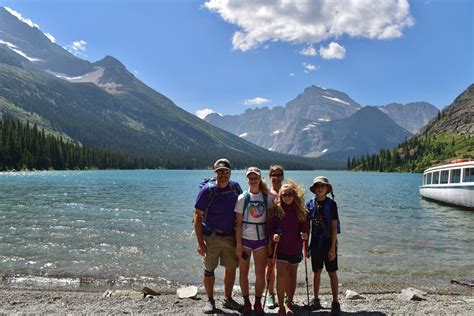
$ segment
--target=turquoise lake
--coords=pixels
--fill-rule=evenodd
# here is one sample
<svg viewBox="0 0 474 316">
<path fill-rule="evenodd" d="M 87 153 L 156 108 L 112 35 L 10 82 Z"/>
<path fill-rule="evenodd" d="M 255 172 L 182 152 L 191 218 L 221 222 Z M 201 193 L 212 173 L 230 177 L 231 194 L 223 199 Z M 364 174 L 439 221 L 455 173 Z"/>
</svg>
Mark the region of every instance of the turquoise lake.
<svg viewBox="0 0 474 316">
<path fill-rule="evenodd" d="M 139 171 L 60 171 L 0 173 L 0 273 L 5 281 L 20 280 L 67 280 L 73 284 L 87 281 L 155 283 L 167 281 L 199 285 L 202 272 L 201 258 L 195 251 L 196 244 L 192 224 L 193 207 L 200 180 L 212 176 L 212 171 L 204 170 L 194 171 L 143 170 Z M 421 174 L 363 173 L 340 171 L 287 171 L 284 178 L 297 180 L 307 189 L 316 175 L 326 175 L 333 185 L 339 210 L 342 232 L 339 236 L 339 275 L 341 282 L 360 282 L 368 284 L 381 282 L 412 283 L 431 285 L 448 284 L 452 278 L 474 279 L 474 212 L 437 204 L 420 198 L 418 188 L 422 180 Z M 240 183 L 243 188 L 247 187 L 243 170 L 233 171 L 232 178 Z M 304 280 L 304 265 L 300 264 L 299 280 Z M 307 200 L 312 196 L 307 190 Z"/>
</svg>

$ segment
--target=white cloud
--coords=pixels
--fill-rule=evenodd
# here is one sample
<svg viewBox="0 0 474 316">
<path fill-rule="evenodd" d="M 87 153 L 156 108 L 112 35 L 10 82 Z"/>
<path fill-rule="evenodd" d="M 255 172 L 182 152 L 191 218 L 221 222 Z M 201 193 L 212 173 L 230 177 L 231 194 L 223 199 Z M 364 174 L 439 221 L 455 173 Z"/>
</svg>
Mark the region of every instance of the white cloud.
<svg viewBox="0 0 474 316">
<path fill-rule="evenodd" d="M 290 73 L 289 76 L 292 77 L 296 75 L 294 73 Z"/>
<path fill-rule="evenodd" d="M 258 97 L 255 98 L 251 99 L 246 99 L 244 102 L 245 105 L 257 105 L 270 102 L 272 101 L 269 99 Z"/>
<path fill-rule="evenodd" d="M 314 71 L 318 69 L 319 69 L 319 67 L 312 64 L 311 63 L 303 62 L 304 72 L 307 73 Z"/>
<path fill-rule="evenodd" d="M 44 33 L 45 36 L 53 43 L 57 42 L 56 41 L 55 37 L 51 34 L 49 33 Z"/>
<path fill-rule="evenodd" d="M 205 108 L 203 109 L 197 110 L 195 113 L 196 116 L 202 119 L 203 119 L 208 115 L 213 113 L 217 113 L 221 116 L 223 115 L 209 108 Z"/>
<path fill-rule="evenodd" d="M 301 54 L 305 56 L 316 56 L 317 54 L 317 52 L 315 48 L 311 45 L 301 50 L 300 53 Z"/>
<path fill-rule="evenodd" d="M 344 35 L 355 38 L 384 39 L 389 39 L 401 37 L 404 29 L 410 27 L 414 24 L 414 20 L 410 14 L 410 6 L 407 0 L 386 0 L 382 1 L 364 0 L 341 1 L 287 0 L 276 0 L 272 1 L 258 0 L 244 2 L 240 0 L 209 0 L 203 4 L 208 9 L 219 14 L 223 20 L 238 27 L 232 38 L 233 49 L 244 51 L 251 50 L 268 41 L 279 41 L 293 43 L 306 43 L 310 45 L 332 38 L 339 38 Z"/>
<path fill-rule="evenodd" d="M 79 40 L 72 43 L 71 48 L 76 51 L 85 51 L 86 49 L 87 42 L 83 40 Z"/>
<path fill-rule="evenodd" d="M 39 25 L 35 23 L 31 20 L 23 17 L 20 13 L 8 7 L 4 7 L 8 12 L 24 23 L 28 25 L 33 28 L 34 27 L 38 28 L 39 30 Z"/>
<path fill-rule="evenodd" d="M 64 46 L 65 49 L 76 56 L 81 57 L 87 57 L 87 54 L 85 54 L 87 42 L 84 40 L 77 40 L 79 41 L 75 41 L 71 44 Z"/>
<path fill-rule="evenodd" d="M 346 51 L 344 47 L 339 44 L 335 42 L 331 42 L 328 46 L 329 47 L 321 47 L 319 51 L 320 54 L 322 58 L 327 59 L 343 59 L 345 56 Z"/>
</svg>

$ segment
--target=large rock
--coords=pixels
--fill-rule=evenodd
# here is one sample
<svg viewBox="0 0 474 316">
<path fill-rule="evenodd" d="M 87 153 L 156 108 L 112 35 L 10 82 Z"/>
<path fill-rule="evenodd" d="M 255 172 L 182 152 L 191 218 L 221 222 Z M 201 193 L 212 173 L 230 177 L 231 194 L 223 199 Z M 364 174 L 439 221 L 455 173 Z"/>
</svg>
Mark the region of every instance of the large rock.
<svg viewBox="0 0 474 316">
<path fill-rule="evenodd" d="M 144 293 L 140 291 L 126 290 L 107 290 L 103 295 L 103 297 L 127 297 L 135 299 L 142 299 L 146 296 L 145 295 Z"/>
<path fill-rule="evenodd" d="M 346 290 L 345 292 L 345 296 L 346 298 L 351 300 L 362 299 L 367 299 L 366 297 L 354 291 L 350 290 Z"/>
<path fill-rule="evenodd" d="M 199 289 L 195 286 L 189 286 L 185 287 L 182 287 L 178 289 L 177 290 L 177 294 L 180 299 L 187 298 L 192 298 L 196 297 L 198 290 Z"/>
<path fill-rule="evenodd" d="M 407 301 L 417 301 L 426 300 L 426 297 L 427 293 L 423 291 L 414 288 L 408 287 L 410 288 L 402 289 L 400 296 L 399 294 L 400 299 Z"/>
</svg>

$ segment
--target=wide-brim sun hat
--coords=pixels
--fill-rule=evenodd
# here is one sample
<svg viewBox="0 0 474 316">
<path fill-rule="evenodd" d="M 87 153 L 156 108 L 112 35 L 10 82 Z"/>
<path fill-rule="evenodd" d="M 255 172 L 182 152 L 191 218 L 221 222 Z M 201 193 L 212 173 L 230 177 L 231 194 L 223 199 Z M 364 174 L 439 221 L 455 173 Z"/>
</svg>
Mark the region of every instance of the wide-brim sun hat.
<svg viewBox="0 0 474 316">
<path fill-rule="evenodd" d="M 255 167 L 249 167 L 248 169 L 247 167 L 246 176 L 247 176 L 252 173 L 253 173 L 259 176 L 260 178 L 261 176 L 261 170 L 259 168 Z"/>
<path fill-rule="evenodd" d="M 214 164 L 214 170 L 218 170 L 222 169 L 231 170 L 231 166 L 230 161 L 224 158 L 220 158 L 222 159 L 218 159 Z"/>
<path fill-rule="evenodd" d="M 329 182 L 327 178 L 323 176 L 319 176 L 315 178 L 314 178 L 313 182 L 309 190 L 315 194 L 316 194 L 315 188 L 316 184 L 320 183 L 328 186 L 328 192 L 326 193 L 331 193 L 333 190 L 332 186 Z"/>
</svg>

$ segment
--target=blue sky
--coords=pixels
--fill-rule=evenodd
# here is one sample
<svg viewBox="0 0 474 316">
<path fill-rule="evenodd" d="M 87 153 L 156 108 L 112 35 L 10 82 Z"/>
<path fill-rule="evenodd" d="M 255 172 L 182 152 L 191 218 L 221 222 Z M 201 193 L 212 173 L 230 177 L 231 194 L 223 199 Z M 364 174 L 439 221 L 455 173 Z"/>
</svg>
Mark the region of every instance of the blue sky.
<svg viewBox="0 0 474 316">
<path fill-rule="evenodd" d="M 108 55 L 118 58 L 127 68 L 148 85 L 172 99 L 177 105 L 192 113 L 205 108 L 224 114 L 238 114 L 250 107 L 284 105 L 311 84 L 343 91 L 362 105 L 384 105 L 392 102 L 405 103 L 417 101 L 427 101 L 440 108 L 450 104 L 469 84 L 474 83 L 474 0 L 427 0 L 407 1 L 403 0 L 313 1 L 290 1 L 156 0 L 68 0 L 0 0 L 0 5 L 11 8 L 38 25 L 43 32 L 51 34 L 57 43 L 70 49 L 79 57 L 92 61 L 98 60 Z"/>
</svg>

